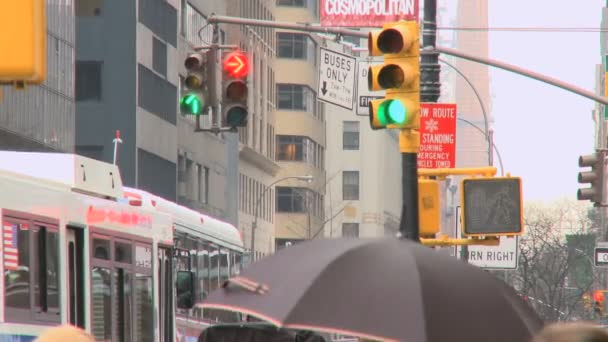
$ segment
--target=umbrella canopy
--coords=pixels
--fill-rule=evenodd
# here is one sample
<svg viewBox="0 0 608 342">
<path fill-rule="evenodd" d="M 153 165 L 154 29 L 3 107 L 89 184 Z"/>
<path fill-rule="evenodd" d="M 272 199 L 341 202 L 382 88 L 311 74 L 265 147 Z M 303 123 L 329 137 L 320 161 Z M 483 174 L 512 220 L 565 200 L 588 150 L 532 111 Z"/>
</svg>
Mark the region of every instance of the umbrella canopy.
<svg viewBox="0 0 608 342">
<path fill-rule="evenodd" d="M 329 239 L 308 241 L 284 249 L 247 267 L 240 275 L 228 281 L 219 289 L 215 291 L 200 305 L 238 311 L 256 316 L 282 327 L 335 332 L 379 340 L 418 342 L 453 341 L 487 341 L 502 342 L 527 341 L 544 325 L 540 318 L 510 288 L 490 274 L 478 268 L 437 253 L 431 249 L 408 241 L 385 238 L 387 239 Z"/>
</svg>

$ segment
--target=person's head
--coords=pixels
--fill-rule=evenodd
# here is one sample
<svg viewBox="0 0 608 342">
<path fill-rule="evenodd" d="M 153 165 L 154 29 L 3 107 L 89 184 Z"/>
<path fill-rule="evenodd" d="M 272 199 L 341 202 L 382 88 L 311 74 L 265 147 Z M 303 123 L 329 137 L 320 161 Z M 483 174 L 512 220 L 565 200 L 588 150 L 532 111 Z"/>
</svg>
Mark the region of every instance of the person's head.
<svg viewBox="0 0 608 342">
<path fill-rule="evenodd" d="M 36 339 L 35 342 L 68 342 L 66 341 L 75 342 L 95 342 L 94 338 L 83 330 L 73 326 L 69 325 L 64 325 L 51 328 L 47 330 Z"/>
<path fill-rule="evenodd" d="M 591 323 L 573 322 L 569 323 L 556 323 L 548 325 L 537 334 L 531 342 L 608 342 L 608 331 L 598 326 Z"/>
</svg>

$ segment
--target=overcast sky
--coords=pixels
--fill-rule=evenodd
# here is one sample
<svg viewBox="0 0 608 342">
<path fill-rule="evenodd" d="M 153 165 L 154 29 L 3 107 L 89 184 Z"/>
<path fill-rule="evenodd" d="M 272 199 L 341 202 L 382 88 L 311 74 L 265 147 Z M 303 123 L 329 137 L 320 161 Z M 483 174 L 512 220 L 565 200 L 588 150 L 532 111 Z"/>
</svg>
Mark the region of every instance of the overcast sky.
<svg viewBox="0 0 608 342">
<path fill-rule="evenodd" d="M 578 165 L 578 155 L 593 153 L 594 125 L 592 119 L 593 101 L 555 87 L 502 70 L 490 68 L 492 103 L 492 113 L 495 120 L 495 142 L 502 155 L 506 171 L 523 178 L 524 200 L 549 200 L 560 197 L 576 198 Z M 595 83 L 595 65 L 601 63 L 599 33 L 563 33 L 499 32 L 490 32 L 490 57 L 542 73 L 593 91 Z M 556 0 L 511 0 L 509 1 L 489 1 L 489 27 L 600 27 L 603 1 L 595 0 L 574 1 Z"/>
</svg>

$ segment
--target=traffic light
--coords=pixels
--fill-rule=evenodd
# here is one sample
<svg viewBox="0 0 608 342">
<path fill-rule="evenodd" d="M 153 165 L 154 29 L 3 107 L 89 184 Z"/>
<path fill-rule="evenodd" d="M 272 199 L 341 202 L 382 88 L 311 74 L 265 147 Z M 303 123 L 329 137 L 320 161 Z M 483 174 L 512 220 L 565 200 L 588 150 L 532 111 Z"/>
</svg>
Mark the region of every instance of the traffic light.
<svg viewBox="0 0 608 342">
<path fill-rule="evenodd" d="M 419 221 L 420 227 L 419 234 L 423 237 L 433 237 L 440 231 L 440 195 L 439 184 L 437 180 L 429 179 L 419 179 L 418 184 Z"/>
<path fill-rule="evenodd" d="M 601 317 L 603 316 L 604 306 L 604 295 L 603 291 L 599 290 L 595 290 L 593 295 L 594 299 L 594 304 L 593 308 L 595 316 Z"/>
<path fill-rule="evenodd" d="M 384 56 L 384 63 L 370 67 L 368 73 L 368 86 L 371 91 L 387 90 L 384 98 L 370 101 L 369 106 L 370 122 L 372 129 L 391 128 L 403 128 L 418 129 L 420 121 L 420 93 L 419 28 L 416 21 L 401 21 L 396 23 L 389 23 L 384 25 L 382 30 L 369 33 L 368 42 L 369 56 Z"/>
<path fill-rule="evenodd" d="M 185 94 L 180 98 L 180 111 L 184 114 L 199 115 L 202 113 L 205 101 L 204 95 L 205 93 L 205 80 L 207 57 L 207 53 L 193 53 L 187 57 L 184 63 L 188 73 L 183 85 L 186 90 Z"/>
<path fill-rule="evenodd" d="M 578 183 L 590 183 L 591 186 L 587 188 L 578 189 L 577 194 L 577 200 L 590 200 L 596 205 L 601 205 L 604 201 L 604 191 L 605 181 L 604 177 L 606 176 L 605 167 L 605 151 L 599 151 L 589 155 L 584 155 L 579 157 L 579 167 L 591 167 L 591 171 L 582 171 L 578 173 Z"/>
<path fill-rule="evenodd" d="M 14 82 L 36 84 L 44 82 L 46 75 L 46 39 L 47 35 L 46 18 L 46 0 L 2 0 L 0 4 L 0 51 L 2 51 L 0 59 L 0 82 Z"/>
<path fill-rule="evenodd" d="M 462 236 L 510 236 L 523 234 L 523 215 L 521 178 L 517 177 L 492 177 L 488 178 L 469 178 L 463 179 L 461 187 L 462 191 Z"/>
<path fill-rule="evenodd" d="M 234 51 L 226 54 L 223 60 L 222 95 L 222 125 L 232 127 L 243 127 L 247 125 L 248 108 L 247 110 L 248 89 L 246 79 L 250 70 L 248 58 L 243 52 L 238 51 Z"/>
</svg>

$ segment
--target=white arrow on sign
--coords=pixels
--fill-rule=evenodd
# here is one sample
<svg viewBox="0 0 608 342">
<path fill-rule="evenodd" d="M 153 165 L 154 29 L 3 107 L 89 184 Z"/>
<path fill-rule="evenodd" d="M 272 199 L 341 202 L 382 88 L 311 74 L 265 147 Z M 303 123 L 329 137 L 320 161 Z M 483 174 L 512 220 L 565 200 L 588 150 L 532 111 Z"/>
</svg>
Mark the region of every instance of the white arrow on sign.
<svg viewBox="0 0 608 342">
<path fill-rule="evenodd" d="M 354 87 L 356 67 L 356 58 L 324 48 L 320 48 L 320 70 L 317 95 L 319 100 L 352 110 L 354 99 Z"/>
</svg>

